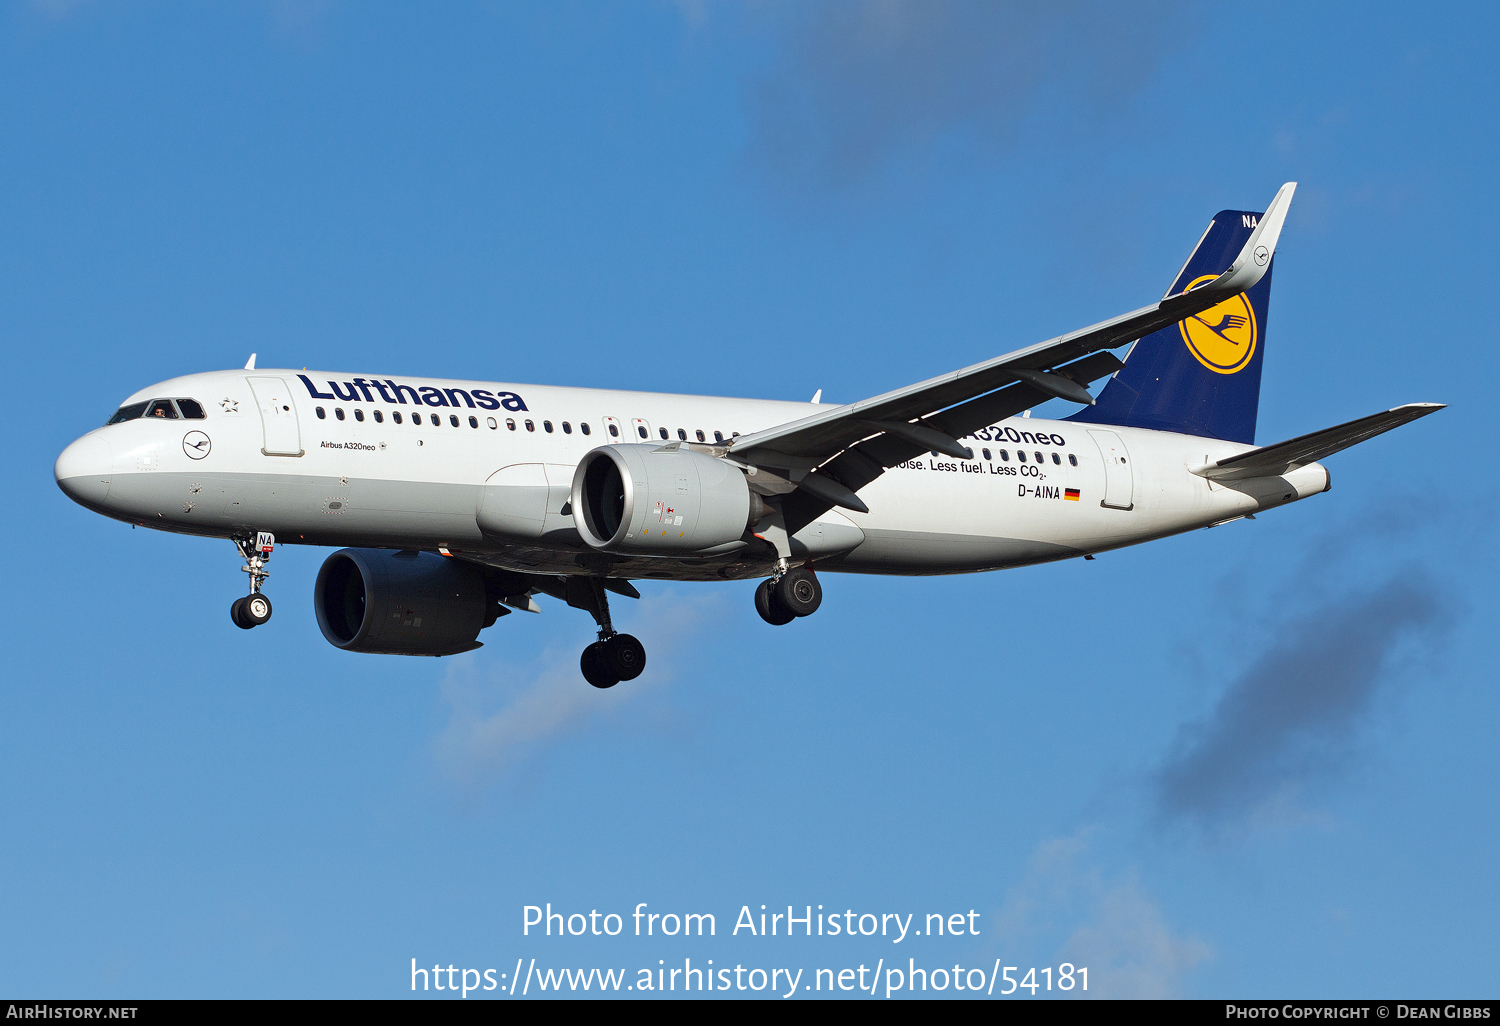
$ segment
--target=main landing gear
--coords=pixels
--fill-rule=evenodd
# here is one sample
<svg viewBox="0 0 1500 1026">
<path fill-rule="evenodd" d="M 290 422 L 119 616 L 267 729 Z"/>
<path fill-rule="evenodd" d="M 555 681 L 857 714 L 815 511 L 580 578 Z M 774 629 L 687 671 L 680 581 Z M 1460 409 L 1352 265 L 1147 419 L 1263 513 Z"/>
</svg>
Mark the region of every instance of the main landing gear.
<svg viewBox="0 0 1500 1026">
<path fill-rule="evenodd" d="M 239 627 L 247 630 L 265 623 L 272 617 L 272 606 L 269 598 L 261 593 L 261 586 L 270 573 L 264 568 L 272 553 L 275 542 L 274 535 L 268 532 L 258 532 L 254 539 L 247 537 L 233 540 L 247 564 L 241 569 L 250 575 L 250 594 L 235 601 L 231 607 L 231 619 Z"/>
<path fill-rule="evenodd" d="M 580 659 L 580 667 L 585 680 L 595 688 L 609 688 L 622 681 L 633 680 L 643 672 L 646 664 L 646 652 L 640 641 L 631 635 L 614 632 L 610 619 L 607 594 L 602 579 L 591 577 L 569 577 L 566 581 L 566 600 L 571 607 L 587 609 L 598 624 L 598 640 L 585 648 Z"/>
<path fill-rule="evenodd" d="M 754 598 L 756 610 L 765 621 L 776 626 L 784 625 L 799 617 L 811 615 L 821 605 L 822 591 L 820 583 L 811 569 L 799 567 L 765 580 L 757 587 Z"/>
<path fill-rule="evenodd" d="M 606 637 L 602 630 L 600 639 L 585 648 L 580 658 L 580 667 L 585 680 L 596 688 L 609 688 L 619 682 L 634 679 L 644 670 L 646 655 L 643 645 L 633 636 L 626 634 L 612 634 Z"/>
</svg>

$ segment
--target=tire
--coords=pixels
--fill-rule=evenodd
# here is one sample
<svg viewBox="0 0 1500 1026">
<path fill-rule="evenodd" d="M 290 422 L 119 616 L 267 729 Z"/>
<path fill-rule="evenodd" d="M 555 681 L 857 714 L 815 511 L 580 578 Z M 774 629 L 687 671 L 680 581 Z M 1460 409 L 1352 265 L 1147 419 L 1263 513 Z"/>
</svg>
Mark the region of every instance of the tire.
<svg viewBox="0 0 1500 1026">
<path fill-rule="evenodd" d="M 245 626 L 254 627 L 266 623 L 272 617 L 272 606 L 269 598 L 262 594 L 256 593 L 241 599 L 241 617 L 245 622 Z"/>
<path fill-rule="evenodd" d="M 609 675 L 604 666 L 601 656 L 602 642 L 596 642 L 591 644 L 584 649 L 580 659 L 580 669 L 585 680 L 591 685 L 600 689 L 607 689 L 618 683 L 618 679 Z"/>
<path fill-rule="evenodd" d="M 799 617 L 808 616 L 817 611 L 821 603 L 822 593 L 821 586 L 813 571 L 803 568 L 797 568 L 786 573 L 774 587 L 774 594 L 782 608 Z"/>
<path fill-rule="evenodd" d="M 637 678 L 644 670 L 646 663 L 646 653 L 642 644 L 633 636 L 626 634 L 617 634 L 603 643 L 600 660 L 607 672 L 621 681 L 628 681 Z"/>
<path fill-rule="evenodd" d="M 245 619 L 243 611 L 245 600 L 243 597 L 234 601 L 231 606 L 231 618 L 233 623 L 242 629 L 250 629 L 256 625 Z"/>
<path fill-rule="evenodd" d="M 797 617 L 782 606 L 774 593 L 771 580 L 767 579 L 758 586 L 755 592 L 755 607 L 760 616 L 769 624 L 779 626 L 787 624 Z"/>
</svg>

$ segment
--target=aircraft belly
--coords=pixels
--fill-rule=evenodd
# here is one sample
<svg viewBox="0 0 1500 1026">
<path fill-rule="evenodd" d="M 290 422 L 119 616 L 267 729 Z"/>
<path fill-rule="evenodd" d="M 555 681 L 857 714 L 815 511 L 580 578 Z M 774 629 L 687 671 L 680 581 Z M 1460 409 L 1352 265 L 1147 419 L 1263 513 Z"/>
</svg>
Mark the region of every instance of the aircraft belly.
<svg viewBox="0 0 1500 1026">
<path fill-rule="evenodd" d="M 112 517 L 170 531 L 223 536 L 245 531 L 273 531 L 283 543 L 409 547 L 474 544 L 482 540 L 474 518 L 476 486 L 398 481 L 371 481 L 333 477 L 238 472 L 185 474 L 175 473 L 115 474 L 107 504 Z"/>
<path fill-rule="evenodd" d="M 994 570 L 1078 556 L 1082 550 L 1067 545 L 1029 539 L 930 531 L 888 530 L 865 527 L 865 540 L 853 553 L 819 564 L 820 568 L 845 572 L 914 576 Z"/>
<path fill-rule="evenodd" d="M 1065 498 L 1066 489 L 1075 483 L 1076 467 L 1035 469 L 1036 477 L 1023 476 L 1021 465 L 980 460 L 966 461 L 927 456 L 892 469 L 860 493 L 872 510 L 870 514 L 846 514 L 865 534 L 865 541 L 849 555 L 827 563 L 828 568 L 866 573 L 931 574 L 997 569 L 1082 555 L 1098 525 L 1079 502 Z"/>
</svg>

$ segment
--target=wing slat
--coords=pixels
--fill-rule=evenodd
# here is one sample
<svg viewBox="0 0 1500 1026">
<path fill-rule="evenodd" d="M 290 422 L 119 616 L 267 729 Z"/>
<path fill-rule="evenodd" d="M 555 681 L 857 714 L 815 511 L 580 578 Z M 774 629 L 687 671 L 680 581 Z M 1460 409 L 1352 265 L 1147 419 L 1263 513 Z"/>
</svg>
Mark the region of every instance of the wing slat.
<svg viewBox="0 0 1500 1026">
<path fill-rule="evenodd" d="M 1050 372 L 1087 355 L 1117 348 L 1207 309 L 1257 284 L 1269 267 L 1296 183 L 1287 183 L 1281 188 L 1231 266 L 1217 278 L 1192 291 L 1167 297 L 1155 304 L 1025 348 L 862 401 L 828 409 L 796 421 L 738 437 L 731 445 L 732 454 L 752 462 L 786 466 L 797 459 L 825 460 L 869 434 L 860 421 L 913 421 L 1009 386 L 1024 377 L 1010 371 Z M 1035 390 L 1044 400 L 1052 395 Z"/>
</svg>

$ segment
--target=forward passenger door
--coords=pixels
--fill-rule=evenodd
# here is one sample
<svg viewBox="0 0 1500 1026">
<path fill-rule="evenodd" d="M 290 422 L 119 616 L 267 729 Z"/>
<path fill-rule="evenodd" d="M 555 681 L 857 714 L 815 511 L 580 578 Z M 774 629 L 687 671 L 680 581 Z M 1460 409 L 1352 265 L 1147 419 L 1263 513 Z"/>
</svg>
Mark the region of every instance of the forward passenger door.
<svg viewBox="0 0 1500 1026">
<path fill-rule="evenodd" d="M 300 430 L 295 406 L 285 381 L 277 377 L 248 377 L 248 381 L 255 396 L 262 418 L 264 437 L 263 454 L 279 456 L 301 456 L 304 452 L 300 442 Z"/>
</svg>

